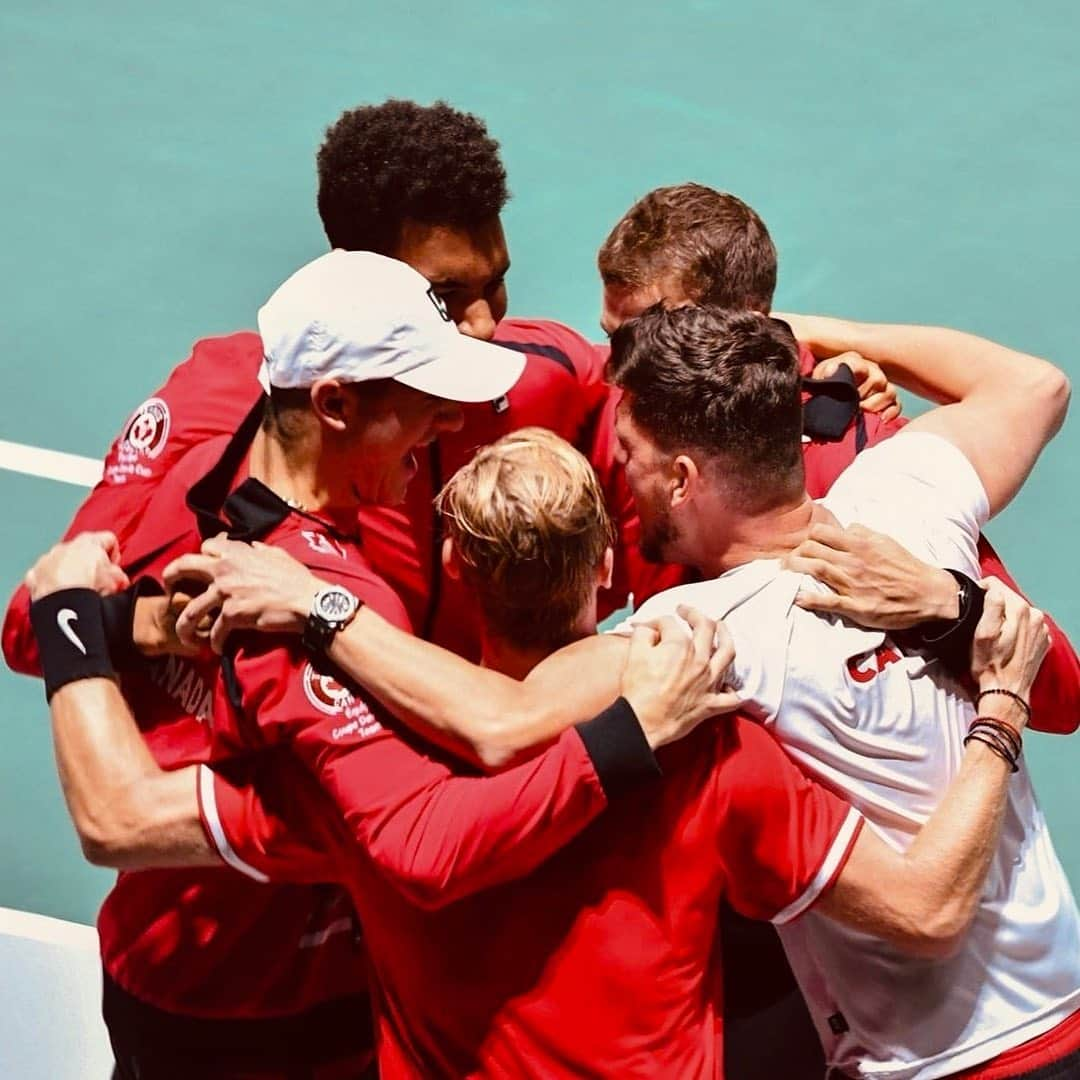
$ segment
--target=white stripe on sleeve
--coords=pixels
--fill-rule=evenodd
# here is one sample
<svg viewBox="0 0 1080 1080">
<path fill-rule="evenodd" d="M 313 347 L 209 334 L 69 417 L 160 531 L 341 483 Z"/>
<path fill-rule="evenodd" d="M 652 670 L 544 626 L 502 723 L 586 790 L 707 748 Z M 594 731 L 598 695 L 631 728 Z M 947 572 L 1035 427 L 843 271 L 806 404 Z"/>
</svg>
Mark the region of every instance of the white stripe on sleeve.
<svg viewBox="0 0 1080 1080">
<path fill-rule="evenodd" d="M 821 865 L 817 873 L 805 890 L 797 899 L 772 917 L 771 922 L 777 925 L 782 925 L 793 920 L 806 911 L 833 880 L 846 857 L 851 847 L 863 816 L 853 806 L 849 811 Z"/>
<path fill-rule="evenodd" d="M 207 826 L 214 844 L 221 858 L 233 868 L 260 883 L 269 883 L 269 877 L 245 861 L 235 852 L 223 828 L 217 808 L 215 789 L 215 773 L 206 765 L 202 763 L 199 767 L 198 781 L 199 795 L 203 819 Z"/>
</svg>

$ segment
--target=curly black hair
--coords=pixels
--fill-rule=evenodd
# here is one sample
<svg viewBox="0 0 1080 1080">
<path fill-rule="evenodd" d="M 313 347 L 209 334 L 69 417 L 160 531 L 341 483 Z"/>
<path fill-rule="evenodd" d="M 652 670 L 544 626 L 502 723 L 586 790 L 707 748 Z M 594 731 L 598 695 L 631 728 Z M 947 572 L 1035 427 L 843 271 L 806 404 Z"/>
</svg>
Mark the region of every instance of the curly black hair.
<svg viewBox="0 0 1080 1080">
<path fill-rule="evenodd" d="M 489 136 L 485 124 L 474 115 L 457 111 L 443 100 L 426 107 L 408 100 L 390 99 L 381 104 L 347 110 L 328 130 L 318 153 L 318 210 L 331 247 L 393 254 L 404 220 L 463 226 L 479 225 L 499 215 L 509 196 L 497 141 Z"/>
</svg>

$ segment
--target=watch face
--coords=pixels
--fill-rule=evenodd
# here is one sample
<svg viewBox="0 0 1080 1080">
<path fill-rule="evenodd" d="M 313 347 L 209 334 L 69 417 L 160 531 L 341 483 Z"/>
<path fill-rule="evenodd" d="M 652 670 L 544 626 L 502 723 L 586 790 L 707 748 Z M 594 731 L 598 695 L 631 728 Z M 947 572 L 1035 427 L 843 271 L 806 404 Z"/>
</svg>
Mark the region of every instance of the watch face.
<svg viewBox="0 0 1080 1080">
<path fill-rule="evenodd" d="M 344 589 L 327 589 L 320 593 L 317 606 L 318 614 L 329 621 L 337 621 L 347 617 L 353 612 L 356 603 L 354 597 Z"/>
</svg>

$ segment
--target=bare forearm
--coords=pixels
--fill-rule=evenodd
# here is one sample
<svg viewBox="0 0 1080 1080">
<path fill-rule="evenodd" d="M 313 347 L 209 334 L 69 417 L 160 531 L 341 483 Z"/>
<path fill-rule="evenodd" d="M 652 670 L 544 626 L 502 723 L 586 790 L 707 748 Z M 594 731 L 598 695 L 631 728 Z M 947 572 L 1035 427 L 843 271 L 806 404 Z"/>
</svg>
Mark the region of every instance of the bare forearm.
<svg viewBox="0 0 1080 1080">
<path fill-rule="evenodd" d="M 89 861 L 117 868 L 138 868 L 155 865 L 221 865 L 207 841 L 198 816 L 194 766 L 171 772 L 161 770 L 144 741 L 117 686 L 109 679 L 89 679 L 70 683 L 57 691 L 51 701 L 52 728 L 58 769 L 67 805 Z"/>
<path fill-rule="evenodd" d="M 992 859 L 998 846 L 1011 775 L 1010 766 L 982 742 L 971 742 L 967 747 L 959 773 L 934 813 L 921 830 L 905 854 L 902 892 L 905 905 L 918 909 L 921 901 L 920 920 L 940 920 L 939 931 L 946 939 L 962 934 L 973 916 Z"/>
<path fill-rule="evenodd" d="M 474 665 L 441 648 L 403 633 L 365 606 L 345 630 L 336 635 L 328 654 L 333 663 L 377 698 L 398 718 L 421 734 L 458 753 L 477 756 L 485 766 L 499 767 L 532 746 L 546 742 L 574 723 L 596 714 L 617 696 L 626 644 L 598 638 L 581 642 L 542 663 L 524 683 Z"/>
<path fill-rule="evenodd" d="M 843 323 L 854 349 L 878 363 L 893 381 L 924 398 L 943 404 L 964 400 L 977 392 L 992 396 L 1009 389 L 1012 394 L 1024 395 L 1057 378 L 1058 371 L 1047 362 L 971 334 L 946 328 L 889 324 Z"/>
<path fill-rule="evenodd" d="M 1011 772 L 1010 766 L 985 744 L 973 741 L 967 745 L 960 770 L 936 809 L 904 853 L 896 852 L 870 829 L 864 829 L 839 880 L 820 905 L 824 914 L 888 941 L 915 955 L 940 956 L 954 951 L 974 915 L 989 867 L 998 845 Z"/>
<path fill-rule="evenodd" d="M 821 357 L 852 351 L 878 363 L 890 379 L 912 392 L 940 404 L 962 401 L 977 392 L 992 398 L 1009 389 L 1012 401 L 1022 402 L 1027 393 L 1044 391 L 1055 396 L 1061 389 L 1062 374 L 1049 363 L 968 333 L 940 327 L 863 323 L 824 316 L 790 316 L 796 332 Z"/>
<path fill-rule="evenodd" d="M 906 430 L 933 433 L 953 443 L 967 458 L 979 476 L 988 498 L 991 516 L 1005 506 L 1020 487 L 1044 446 L 1060 428 L 1069 405 L 1070 385 L 1064 373 L 1047 362 L 969 334 L 942 328 L 880 324 L 863 324 L 818 317 L 795 317 L 797 331 L 804 335 L 816 353 L 831 355 L 846 349 L 857 350 L 879 364 L 893 382 L 945 406 L 920 416 Z"/>
</svg>

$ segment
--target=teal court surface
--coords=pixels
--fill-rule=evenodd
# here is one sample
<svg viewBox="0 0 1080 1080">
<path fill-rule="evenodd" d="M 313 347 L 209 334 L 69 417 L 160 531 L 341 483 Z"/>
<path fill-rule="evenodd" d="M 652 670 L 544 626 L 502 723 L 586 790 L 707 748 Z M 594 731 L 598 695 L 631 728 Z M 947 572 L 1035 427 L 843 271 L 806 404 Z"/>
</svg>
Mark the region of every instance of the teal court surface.
<svg viewBox="0 0 1080 1080">
<path fill-rule="evenodd" d="M 1080 8 L 1055 0 L 1024 9 L 1003 3 L 645 4 L 611 2 L 377 5 L 333 2 L 139 4 L 7 1 L 0 13 L 3 242 L 0 246 L 3 321 L 0 420 L 0 581 L 6 591 L 63 529 L 84 489 L 46 476 L 57 466 L 41 449 L 99 458 L 114 433 L 197 337 L 253 325 L 255 310 L 281 280 L 324 247 L 315 212 L 313 156 L 324 128 L 346 107 L 391 96 L 446 100 L 481 114 L 502 143 L 514 197 L 505 217 L 512 255 L 511 312 L 560 319 L 595 337 L 599 332 L 595 248 L 630 201 L 656 185 L 691 179 L 736 192 L 762 212 L 781 251 L 778 307 L 874 319 L 948 323 L 1048 356 L 1079 379 L 1076 291 L 1080 281 L 1080 79 L 1075 66 Z M 59 796 L 40 687 L 0 671 L 0 905 L 89 923 L 112 876 L 84 864 Z M 991 535 L 1029 594 L 1080 639 L 1080 585 L 1077 580 L 1079 422 L 1073 418 Z M 1034 735 L 1027 751 L 1062 860 L 1080 888 L 1079 741 Z"/>
</svg>

